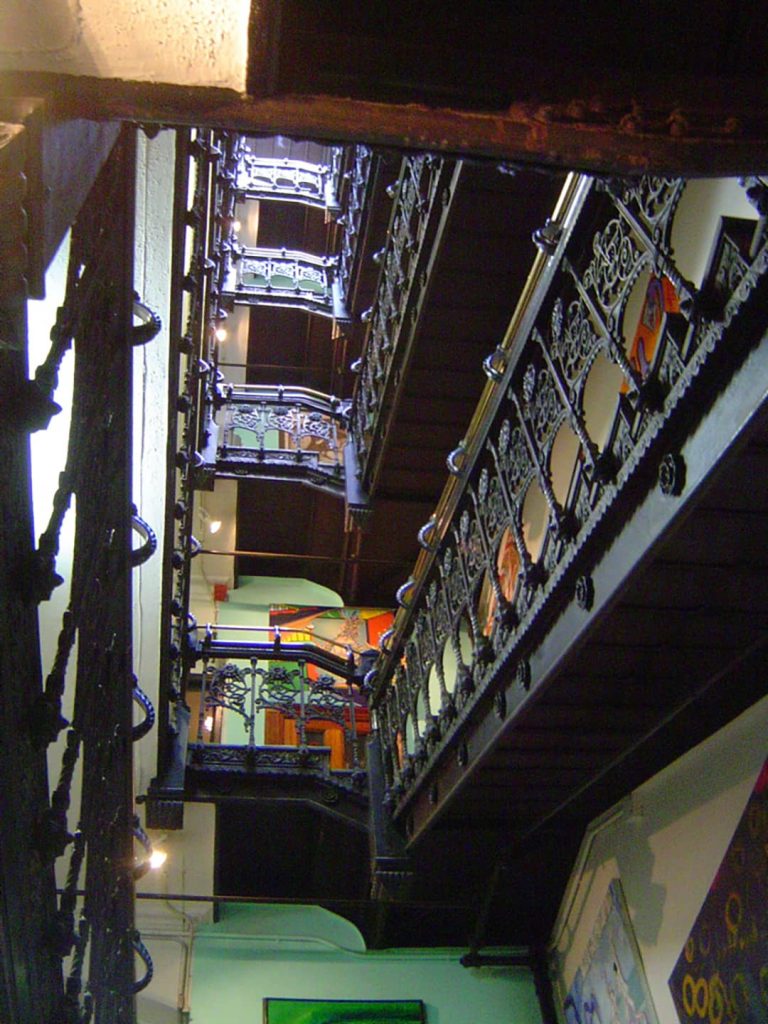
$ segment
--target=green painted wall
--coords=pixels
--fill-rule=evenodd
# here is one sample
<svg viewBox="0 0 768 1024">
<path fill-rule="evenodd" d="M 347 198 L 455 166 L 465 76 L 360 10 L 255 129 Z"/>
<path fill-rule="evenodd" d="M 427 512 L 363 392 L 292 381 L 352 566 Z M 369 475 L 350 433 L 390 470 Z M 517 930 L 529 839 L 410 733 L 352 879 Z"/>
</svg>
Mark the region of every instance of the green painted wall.
<svg viewBox="0 0 768 1024">
<path fill-rule="evenodd" d="M 269 606 L 279 604 L 293 604 L 300 606 L 343 607 L 343 601 L 334 591 L 304 579 L 255 576 L 242 576 L 237 589 L 230 591 L 229 600 L 220 606 L 219 625 L 250 627 L 269 627 Z M 241 744 L 247 742 L 247 731 L 243 719 L 235 713 L 227 712 L 222 721 L 222 744 Z M 263 742 L 264 715 L 256 715 L 256 744 Z M 246 639 L 259 635 L 243 631 L 235 631 L 225 634 L 230 639 Z"/>
<path fill-rule="evenodd" d="M 541 1019 L 531 973 L 523 968 L 468 970 L 458 964 L 463 950 L 398 950 L 362 952 L 359 934 L 348 922 L 317 908 L 278 907 L 264 908 L 239 907 L 228 909 L 220 924 L 202 928 L 195 942 L 192 977 L 191 1024 L 260 1024 L 264 997 L 336 999 L 420 999 L 425 1003 L 427 1024 L 540 1024 Z"/>
</svg>

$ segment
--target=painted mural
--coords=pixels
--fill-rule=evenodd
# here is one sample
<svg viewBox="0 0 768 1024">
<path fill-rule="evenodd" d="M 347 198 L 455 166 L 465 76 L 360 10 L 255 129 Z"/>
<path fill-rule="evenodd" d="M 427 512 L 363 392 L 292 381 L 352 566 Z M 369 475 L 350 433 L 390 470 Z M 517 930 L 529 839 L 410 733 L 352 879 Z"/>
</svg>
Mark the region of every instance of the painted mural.
<svg viewBox="0 0 768 1024">
<path fill-rule="evenodd" d="M 659 1024 L 647 983 L 641 959 L 633 933 L 619 879 L 611 883 L 596 920 L 585 956 L 563 1005 L 563 1014 L 567 1024 Z"/>
<path fill-rule="evenodd" d="M 724 857 L 669 980 L 670 989 L 681 1024 L 706 1021 L 710 1024 L 764 1024 L 768 1019 L 768 764 L 766 760 Z"/>
<path fill-rule="evenodd" d="M 332 608 L 277 605 L 270 608 L 270 628 L 279 627 L 283 641 L 307 642 L 311 638 L 319 647 L 344 657 L 348 646 L 357 655 L 369 650 L 378 650 L 378 643 L 382 634 L 391 628 L 394 616 L 392 610 L 384 609 L 353 607 Z M 307 673 L 311 679 L 317 676 L 316 668 L 308 665 Z"/>
</svg>

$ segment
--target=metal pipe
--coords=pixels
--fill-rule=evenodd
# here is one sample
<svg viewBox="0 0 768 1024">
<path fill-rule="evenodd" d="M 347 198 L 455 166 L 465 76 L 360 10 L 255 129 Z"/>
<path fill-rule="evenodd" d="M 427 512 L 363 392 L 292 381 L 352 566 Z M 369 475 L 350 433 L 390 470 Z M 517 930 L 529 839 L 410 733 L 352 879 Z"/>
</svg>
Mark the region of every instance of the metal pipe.
<svg viewBox="0 0 768 1024">
<path fill-rule="evenodd" d="M 292 905 L 305 906 L 312 901 L 307 897 L 286 897 L 266 896 L 206 895 L 196 894 L 135 892 L 135 899 L 153 901 L 171 901 L 221 904 L 226 903 L 264 905 Z M 465 911 L 473 908 L 473 904 L 447 901 L 387 900 L 385 904 L 389 907 L 406 907 L 423 910 L 456 910 Z M 370 898 L 346 898 L 332 897 L 322 899 L 318 904 L 323 907 L 381 907 L 381 901 Z M 74 894 L 78 897 L 85 897 L 85 889 L 76 889 Z M 63 888 L 56 888 L 57 895 L 62 895 Z"/>
<path fill-rule="evenodd" d="M 225 362 L 221 361 L 217 364 L 219 368 L 234 368 L 252 370 L 288 371 L 326 373 L 328 369 L 328 366 L 312 365 L 292 365 L 280 363 L 252 362 Z M 242 387 L 245 385 L 234 385 L 237 387 Z"/>
<path fill-rule="evenodd" d="M 292 560 L 301 560 L 331 563 L 353 562 L 362 565 L 405 565 L 410 566 L 413 562 L 404 559 L 395 561 L 390 559 L 372 558 L 360 558 L 354 555 L 345 557 L 341 555 L 325 555 L 261 551 L 236 549 L 232 550 L 225 550 L 201 548 L 198 554 L 205 555 L 236 557 L 249 557 L 263 559 Z"/>
</svg>

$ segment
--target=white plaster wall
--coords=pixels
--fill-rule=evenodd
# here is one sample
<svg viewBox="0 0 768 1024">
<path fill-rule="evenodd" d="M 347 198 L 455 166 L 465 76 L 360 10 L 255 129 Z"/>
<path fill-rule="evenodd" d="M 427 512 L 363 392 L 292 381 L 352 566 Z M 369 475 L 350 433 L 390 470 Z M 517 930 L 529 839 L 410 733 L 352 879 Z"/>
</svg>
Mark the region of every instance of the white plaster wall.
<svg viewBox="0 0 768 1024">
<path fill-rule="evenodd" d="M 553 962 L 562 1002 L 584 957 L 600 904 L 613 877 L 621 880 L 660 1024 L 673 1024 L 677 1017 L 668 987 L 669 978 L 732 837 L 768 751 L 768 696 L 710 739 L 655 776 L 614 809 L 592 835 L 588 832 L 553 935 Z"/>
<path fill-rule="evenodd" d="M 172 188 L 175 146 L 174 132 L 163 132 L 151 141 L 140 131 L 137 137 L 136 231 L 134 276 L 135 288 L 142 299 L 160 315 L 163 325 L 160 333 L 152 342 L 134 349 L 133 466 L 133 499 L 140 514 L 158 535 L 158 549 L 154 556 L 133 572 L 133 648 L 134 670 L 141 686 L 157 709 L 158 699 L 163 533 L 165 510 L 165 466 L 167 447 L 167 383 L 169 346 L 168 315 L 170 299 Z M 134 783 L 137 793 L 144 792 L 156 770 L 156 730 L 134 745 Z M 141 542 L 136 536 L 135 547 Z"/>
<path fill-rule="evenodd" d="M 60 474 L 66 465 L 73 387 L 74 355 L 71 349 L 62 357 L 54 399 L 62 410 L 51 419 L 48 430 L 33 433 L 30 440 L 34 529 L 36 543 L 47 526 Z M 50 599 L 39 604 L 40 645 L 43 680 L 52 667 L 63 616 L 69 603 L 73 558 L 76 501 L 74 497 L 59 534 L 59 550 L 55 561 L 57 573 L 63 578 L 63 583 L 53 591 Z M 55 322 L 57 309 L 64 301 L 70 238 L 68 232 L 45 275 L 45 299 L 28 302 L 28 347 L 30 374 L 44 361 L 50 347 L 50 330 Z M 48 749 L 49 790 L 53 791 L 59 778 L 66 741 L 66 729 Z M 71 722 L 74 700 L 74 684 L 77 649 L 76 644 L 70 655 L 62 706 L 63 715 Z M 72 798 L 68 818 L 68 826 L 71 832 L 76 828 L 80 802 L 80 764 L 78 760 L 72 782 Z M 65 878 L 68 860 L 66 856 L 56 861 L 57 880 L 62 885 Z"/>
<path fill-rule="evenodd" d="M 158 870 L 150 872 L 136 883 L 137 898 L 135 905 L 136 924 L 153 959 L 154 975 L 149 985 L 137 998 L 137 1024 L 177 1024 L 185 999 L 185 981 L 190 964 L 188 956 L 197 929 L 212 918 L 212 907 L 210 903 L 170 898 L 178 894 L 206 896 L 213 892 L 213 877 L 215 809 L 212 804 L 188 804 L 184 808 L 184 829 L 167 833 L 151 832 L 151 838 L 155 846 L 163 849 L 168 855 L 165 865 Z M 149 900 L 140 898 L 141 892 L 156 895 L 162 898 Z"/>
<path fill-rule="evenodd" d="M 249 0 L 5 0 L 0 6 L 0 70 L 45 71 L 187 85 L 224 87 L 243 92 L 245 86 Z"/>
</svg>

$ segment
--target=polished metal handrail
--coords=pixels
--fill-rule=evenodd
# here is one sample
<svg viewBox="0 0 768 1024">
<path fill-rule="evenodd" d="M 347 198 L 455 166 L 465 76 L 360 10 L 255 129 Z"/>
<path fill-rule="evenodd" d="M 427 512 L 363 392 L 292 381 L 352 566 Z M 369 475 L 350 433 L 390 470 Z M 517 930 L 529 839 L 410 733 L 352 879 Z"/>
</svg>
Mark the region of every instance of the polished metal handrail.
<svg viewBox="0 0 768 1024">
<path fill-rule="evenodd" d="M 396 649 L 406 630 L 423 585 L 432 568 L 441 542 L 449 529 L 463 492 L 468 474 L 481 449 L 527 339 L 527 335 L 550 286 L 554 269 L 577 220 L 592 183 L 589 176 L 569 173 L 554 208 L 550 221 L 562 228 L 556 252 L 538 250 L 502 341 L 486 362 L 486 371 L 489 376 L 459 449 L 461 461 L 460 472 L 449 475 L 433 515 L 420 536 L 421 548 L 410 580 L 408 607 L 398 608 L 387 645 L 391 649 Z M 390 666 L 385 658 L 380 669 L 381 676 L 386 676 Z"/>
</svg>

